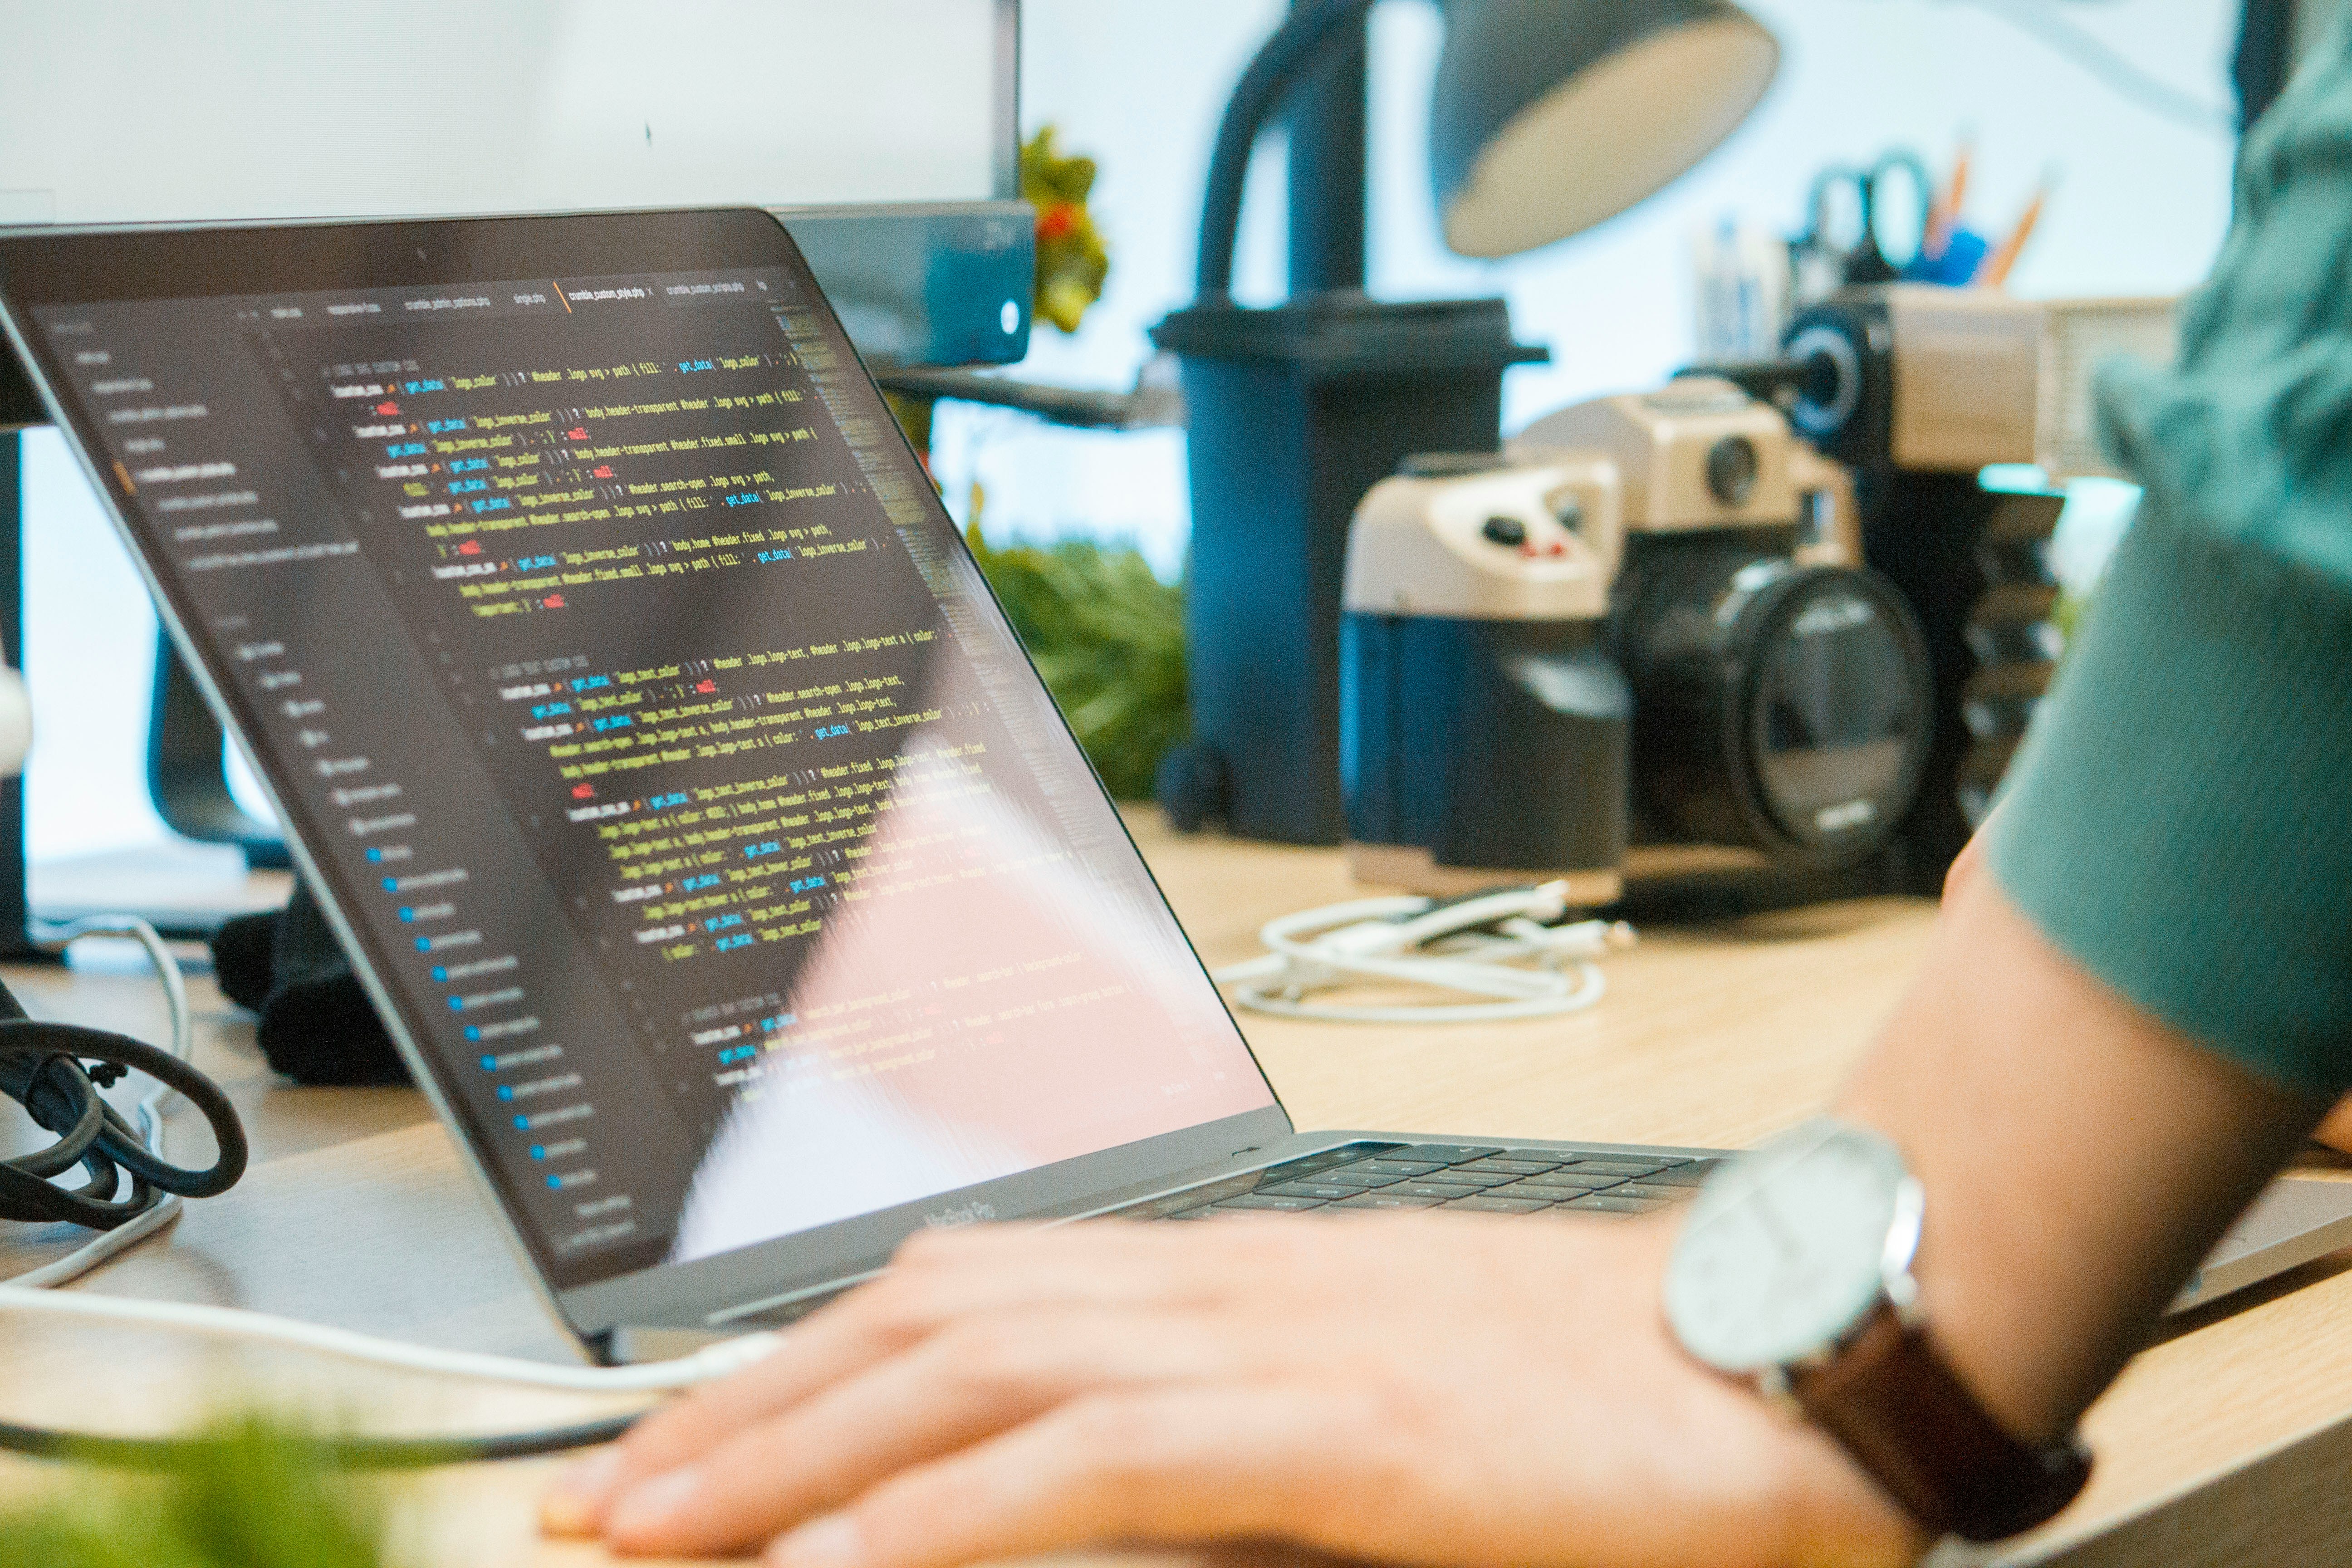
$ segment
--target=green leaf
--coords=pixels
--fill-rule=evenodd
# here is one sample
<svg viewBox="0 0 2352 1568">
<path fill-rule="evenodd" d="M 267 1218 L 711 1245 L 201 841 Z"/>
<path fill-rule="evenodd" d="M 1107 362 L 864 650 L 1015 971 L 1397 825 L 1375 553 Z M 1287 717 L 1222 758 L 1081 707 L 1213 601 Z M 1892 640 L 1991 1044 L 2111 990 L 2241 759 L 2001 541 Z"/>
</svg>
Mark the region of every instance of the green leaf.
<svg viewBox="0 0 2352 1568">
<path fill-rule="evenodd" d="M 1149 798 L 1160 760 L 1188 733 L 1182 587 L 1161 583 L 1139 552 L 1129 546 L 1071 539 L 1047 547 L 989 545 L 975 528 L 967 534 L 973 552 L 1016 632 L 1107 787 L 1118 799 Z"/>
<path fill-rule="evenodd" d="M 0 1517 L 0 1568 L 380 1568 L 381 1521 L 362 1483 L 331 1468 L 314 1436 L 262 1415 L 244 1415 L 216 1424 L 186 1444 L 171 1469 L 159 1476 L 134 1476 L 87 1468 L 73 1470 L 71 1485 L 45 1504 Z"/>
</svg>

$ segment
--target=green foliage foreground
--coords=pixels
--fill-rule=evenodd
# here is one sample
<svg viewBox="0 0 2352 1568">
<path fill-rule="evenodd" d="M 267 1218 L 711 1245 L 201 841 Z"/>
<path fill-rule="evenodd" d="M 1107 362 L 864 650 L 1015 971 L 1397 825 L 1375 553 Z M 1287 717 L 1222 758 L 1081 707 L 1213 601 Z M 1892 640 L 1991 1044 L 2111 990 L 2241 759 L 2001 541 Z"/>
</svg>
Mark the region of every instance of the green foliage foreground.
<svg viewBox="0 0 2352 1568">
<path fill-rule="evenodd" d="M 217 1424 L 184 1447 L 171 1470 L 141 1477 L 82 1468 L 72 1488 L 0 1514 L 0 1568 L 380 1568 L 380 1521 L 365 1483 L 331 1468 L 314 1436 L 258 1415 Z"/>
<path fill-rule="evenodd" d="M 1123 800 L 1150 798 L 1159 760 L 1188 732 L 1182 586 L 1161 583 L 1133 547 L 1070 539 L 1046 547 L 988 545 L 975 526 L 966 537 L 1034 664 L 1113 796 Z"/>
</svg>

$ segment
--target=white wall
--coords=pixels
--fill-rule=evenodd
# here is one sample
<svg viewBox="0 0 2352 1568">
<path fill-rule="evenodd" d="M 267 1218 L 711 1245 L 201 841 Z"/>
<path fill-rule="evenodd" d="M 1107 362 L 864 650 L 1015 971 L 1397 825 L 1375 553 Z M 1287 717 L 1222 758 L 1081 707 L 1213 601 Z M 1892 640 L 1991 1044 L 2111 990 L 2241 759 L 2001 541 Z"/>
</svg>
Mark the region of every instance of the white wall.
<svg viewBox="0 0 2352 1568">
<path fill-rule="evenodd" d="M 0 0 L 0 221 L 106 222 L 560 209 L 577 206 L 976 199 L 994 194 L 994 0 L 239 0 L 232 6 L 134 0 Z"/>
<path fill-rule="evenodd" d="M 1390 0 L 1375 13 L 1374 289 L 1392 297 L 1503 293 L 1523 339 L 1549 344 L 1554 363 L 1510 373 L 1506 416 L 1514 426 L 1575 396 L 1654 381 L 1690 356 L 1685 245 L 1689 229 L 1729 211 L 1789 228 L 1813 169 L 1907 142 L 1939 165 L 1964 128 L 1977 139 L 1974 217 L 1998 232 L 2047 167 L 2062 183 L 2013 285 L 2035 295 L 2178 290 L 2207 267 L 2226 224 L 2230 142 L 2138 109 L 1988 11 L 1949 0 L 1749 0 L 1784 42 L 1782 76 L 1756 117 L 1706 164 L 1656 199 L 1591 234 L 1505 263 L 1464 263 L 1439 247 L 1427 194 L 1422 135 L 1440 26 L 1427 0 Z M 1102 160 L 1095 209 L 1115 258 L 1108 295 L 1075 339 L 1040 329 L 1024 374 L 1078 384 L 1124 385 L 1148 353 L 1143 328 L 1188 299 L 1200 186 L 1216 117 L 1244 62 L 1280 16 L 1280 0 L 1024 0 L 1024 123 L 1057 122 L 1068 145 Z M 28 442 L 29 658 L 40 723 L 30 795 L 36 854 L 53 855 L 160 833 L 143 804 L 138 763 L 151 635 L 134 582 L 52 435 Z M 1012 416 L 958 410 L 942 415 L 936 465 L 961 515 L 975 478 L 986 482 L 992 532 L 1123 532 L 1140 539 L 1166 571 L 1176 570 L 1185 530 L 1181 436 L 1170 432 L 1119 437 L 1052 431 Z M 2223 106 L 2233 0 L 2100 0 L 2059 7 L 2152 75 Z M 1283 268 L 1277 142 L 1259 153 L 1236 279 L 1245 300 L 1278 299 Z M 0 0 L 4 17 L 42 0 Z"/>
</svg>

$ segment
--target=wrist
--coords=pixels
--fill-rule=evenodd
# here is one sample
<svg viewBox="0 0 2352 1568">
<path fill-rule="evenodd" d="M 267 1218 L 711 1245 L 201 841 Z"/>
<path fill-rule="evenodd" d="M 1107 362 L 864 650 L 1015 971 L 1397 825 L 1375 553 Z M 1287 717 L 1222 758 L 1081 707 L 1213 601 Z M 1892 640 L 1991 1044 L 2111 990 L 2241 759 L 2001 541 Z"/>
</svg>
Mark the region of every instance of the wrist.
<svg viewBox="0 0 2352 1568">
<path fill-rule="evenodd" d="M 1953 1369 L 2007 1430 L 2027 1440 L 2051 1440 L 2068 1431 L 2113 1377 L 2215 1240 L 2290 1153 L 2318 1110 L 2142 1013 L 2043 939 L 1988 874 L 1954 887 L 1916 979 L 1835 1110 L 1895 1141 L 1930 1200 L 1913 1269 L 1921 1307 Z"/>
<path fill-rule="evenodd" d="M 1688 1380 L 1687 1393 L 1667 1396 L 1665 1408 L 1712 1429 L 1716 1440 L 1730 1439 L 1733 1461 L 1718 1449 L 1714 1461 L 1723 1469 L 1757 1478 L 1750 1498 L 1756 1507 L 1744 1530 L 1754 1557 L 1760 1560 L 1871 1565 L 1912 1563 L 1933 1541 L 1844 1447 L 1810 1421 L 1789 1400 L 1768 1397 L 1753 1379 L 1728 1374 L 1704 1363 L 1682 1347 L 1662 1311 L 1659 1331 Z M 1652 1300 L 1663 1300 L 1665 1272 L 1685 1216 L 1680 1214 L 1642 1223 L 1643 1253 L 1640 1270 L 1651 1282 Z"/>
<path fill-rule="evenodd" d="M 1982 1542 L 2003 1539 L 2041 1524 L 2078 1493 L 2088 1476 L 2088 1457 L 2074 1440 L 2026 1442 L 1991 1414 L 1939 1349 L 1910 1275 L 1927 1206 L 1925 1190 L 1894 1142 L 1859 1124 L 1820 1117 L 1772 1139 L 1718 1173 L 1697 1197 L 1668 1267 L 1664 1289 L 1668 1321 L 1682 1347 L 1702 1363 L 1753 1382 L 1834 1439 L 1925 1531 Z"/>
</svg>

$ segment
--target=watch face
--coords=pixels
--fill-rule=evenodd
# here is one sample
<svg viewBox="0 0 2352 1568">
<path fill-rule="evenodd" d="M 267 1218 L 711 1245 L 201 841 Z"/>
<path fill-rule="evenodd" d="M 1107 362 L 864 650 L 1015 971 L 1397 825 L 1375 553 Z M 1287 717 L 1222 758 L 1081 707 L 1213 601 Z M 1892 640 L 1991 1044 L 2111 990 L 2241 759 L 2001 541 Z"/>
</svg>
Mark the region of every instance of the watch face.
<svg viewBox="0 0 2352 1568">
<path fill-rule="evenodd" d="M 1703 1362 L 1727 1372 L 1749 1374 L 1800 1361 L 1833 1346 L 1873 1310 L 1889 1278 L 1906 1270 L 1917 1233 L 1919 1190 L 1892 1142 L 1864 1130 L 1822 1118 L 1760 1146 L 1712 1181 L 1696 1200 L 1668 1268 L 1664 1289 L 1667 1316 L 1684 1347 Z"/>
</svg>

